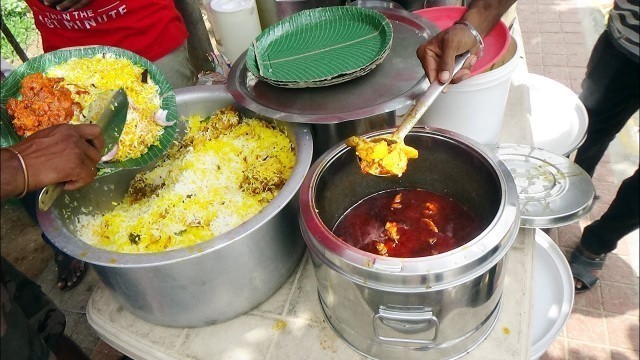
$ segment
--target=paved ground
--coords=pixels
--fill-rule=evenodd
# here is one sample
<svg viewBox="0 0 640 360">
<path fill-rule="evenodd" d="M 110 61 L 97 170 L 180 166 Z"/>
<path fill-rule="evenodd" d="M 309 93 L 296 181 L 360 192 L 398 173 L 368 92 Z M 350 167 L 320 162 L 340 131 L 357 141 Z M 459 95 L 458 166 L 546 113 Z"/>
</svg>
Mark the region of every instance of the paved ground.
<svg viewBox="0 0 640 360">
<path fill-rule="evenodd" d="M 639 338 L 638 285 L 638 232 L 636 231 L 620 242 L 618 249 L 608 258 L 599 285 L 589 293 L 576 295 L 573 312 L 559 339 L 552 345 L 545 357 L 549 359 L 638 359 Z M 586 0 L 519 0 L 518 5 L 518 14 L 525 43 L 524 47 L 530 72 L 540 74 L 556 80 L 579 93 L 590 51 L 603 28 L 606 11 L 611 7 L 612 1 L 599 2 Z M 579 223 L 552 230 L 550 234 L 566 254 L 578 243 L 582 229 L 602 214 L 615 195 L 618 186 L 623 179 L 632 174 L 638 165 L 638 115 L 636 114 L 609 149 L 607 156 L 599 166 L 593 178 L 597 192 L 601 197 L 590 214 Z"/>
<path fill-rule="evenodd" d="M 616 251 L 608 259 L 599 285 L 590 292 L 576 296 L 573 313 L 558 339 L 545 355 L 545 359 L 638 359 L 639 344 L 638 275 L 638 231 L 624 238 Z M 557 80 L 578 93 L 591 48 L 604 26 L 606 12 L 611 5 L 610 0 L 519 0 L 517 7 L 524 40 L 529 71 Z M 71 292 L 61 292 L 55 288 L 55 267 L 50 249 L 41 242 L 39 229 L 15 202 L 2 205 L 0 228 L 2 254 L 39 283 L 42 287 L 65 312 L 68 319 L 67 333 L 94 359 L 101 360 L 117 359 L 122 355 L 98 339 L 84 316 L 87 301 L 99 279 L 91 270 L 82 283 Z M 597 170 L 594 180 L 597 191 L 601 196 L 592 213 L 578 223 L 550 231 L 550 235 L 566 254 L 578 242 L 582 228 L 602 214 L 614 196 L 619 183 L 638 167 L 638 115 L 636 114 L 609 149 L 606 157 Z"/>
</svg>

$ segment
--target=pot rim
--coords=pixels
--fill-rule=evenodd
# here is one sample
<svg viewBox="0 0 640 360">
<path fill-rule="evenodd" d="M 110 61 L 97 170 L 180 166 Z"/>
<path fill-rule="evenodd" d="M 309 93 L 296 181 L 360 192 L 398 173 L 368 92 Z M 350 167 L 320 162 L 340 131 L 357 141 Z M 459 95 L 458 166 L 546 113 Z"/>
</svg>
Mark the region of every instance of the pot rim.
<svg viewBox="0 0 640 360">
<path fill-rule="evenodd" d="M 258 229 L 288 205 L 297 193 L 311 164 L 313 151 L 313 145 L 310 127 L 305 124 L 288 123 L 288 129 L 295 138 L 296 160 L 293 170 L 288 180 L 273 200 L 258 213 L 245 222 L 228 231 L 213 238 L 188 247 L 159 252 L 147 253 L 120 253 L 96 247 L 80 239 L 68 230 L 61 218 L 62 216 L 54 205 L 46 211 L 37 210 L 37 216 L 41 227 L 47 236 L 59 249 L 72 256 L 95 265 L 110 267 L 142 267 L 155 266 L 178 262 L 203 255 L 228 245 L 247 236 Z M 223 98 L 233 105 L 233 99 L 223 86 L 195 86 L 175 90 L 177 103 L 183 97 L 208 97 Z"/>
<path fill-rule="evenodd" d="M 355 274 L 355 278 L 362 277 L 369 286 L 372 282 L 371 275 L 381 280 L 378 284 L 384 286 L 395 286 L 399 277 L 412 278 L 419 274 L 423 279 L 418 285 L 424 290 L 425 283 L 434 286 L 444 281 L 448 283 L 458 281 L 463 277 L 484 272 L 496 263 L 506 254 L 516 237 L 519 224 L 519 210 L 517 192 L 514 181 L 505 165 L 491 152 L 470 139 L 456 133 L 441 129 L 431 128 L 415 128 L 407 135 L 432 136 L 455 142 L 484 157 L 496 173 L 500 183 L 502 195 L 499 209 L 490 224 L 475 238 L 468 243 L 451 251 L 433 256 L 413 258 L 397 258 L 380 256 L 357 249 L 338 238 L 322 221 L 317 211 L 314 190 L 322 173 L 336 158 L 350 150 L 345 144 L 336 145 L 315 162 L 304 180 L 300 192 L 300 222 L 307 228 L 303 232 L 308 246 L 312 248 L 331 264 L 334 269 L 340 269 L 347 274 Z M 394 129 L 388 129 L 366 134 L 367 138 L 391 133 Z M 452 276 L 452 270 L 456 270 L 457 275 Z M 384 280 L 387 275 L 393 277 Z"/>
</svg>

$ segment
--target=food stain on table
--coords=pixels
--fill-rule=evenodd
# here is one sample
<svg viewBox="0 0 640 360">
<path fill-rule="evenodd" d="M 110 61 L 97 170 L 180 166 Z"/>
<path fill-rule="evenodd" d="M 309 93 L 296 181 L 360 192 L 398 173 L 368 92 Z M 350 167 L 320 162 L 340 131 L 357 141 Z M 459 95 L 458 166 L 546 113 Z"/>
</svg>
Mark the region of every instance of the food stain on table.
<svg viewBox="0 0 640 360">
<path fill-rule="evenodd" d="M 273 326 L 272 327 L 273 330 L 278 332 L 282 331 L 287 328 L 287 323 L 283 320 L 277 320 Z"/>
</svg>

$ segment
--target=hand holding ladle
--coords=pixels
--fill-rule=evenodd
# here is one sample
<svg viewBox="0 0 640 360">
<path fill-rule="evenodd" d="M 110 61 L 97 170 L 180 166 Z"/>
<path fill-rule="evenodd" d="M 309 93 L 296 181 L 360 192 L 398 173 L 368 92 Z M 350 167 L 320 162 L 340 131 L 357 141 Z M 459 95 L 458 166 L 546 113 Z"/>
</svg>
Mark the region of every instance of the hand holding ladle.
<svg viewBox="0 0 640 360">
<path fill-rule="evenodd" d="M 408 113 L 393 134 L 380 136 L 369 139 L 354 136 L 347 140 L 346 144 L 355 148 L 361 168 L 363 172 L 378 176 L 402 175 L 406 169 L 408 159 L 418 157 L 417 150 L 404 144 L 403 140 L 457 72 L 462 68 L 471 52 L 467 51 L 456 57 L 452 74 L 448 81 L 444 83 L 434 80 Z"/>
</svg>

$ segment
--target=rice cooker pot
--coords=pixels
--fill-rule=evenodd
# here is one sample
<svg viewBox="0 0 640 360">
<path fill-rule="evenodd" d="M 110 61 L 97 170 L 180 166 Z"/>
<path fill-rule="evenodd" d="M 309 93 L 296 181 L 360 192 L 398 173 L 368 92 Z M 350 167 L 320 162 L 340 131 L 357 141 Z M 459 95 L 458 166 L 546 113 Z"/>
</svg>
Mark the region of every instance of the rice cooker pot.
<svg viewBox="0 0 640 360">
<path fill-rule="evenodd" d="M 150 323 L 173 327 L 197 327 L 220 322 L 236 317 L 252 309 L 270 297 L 288 279 L 303 255 L 305 246 L 295 219 L 298 212 L 297 192 L 311 162 L 313 148 L 309 126 L 265 119 L 286 130 L 296 149 L 296 163 L 289 179 L 279 193 L 261 212 L 237 227 L 212 239 L 190 247 L 163 252 L 143 254 L 123 254 L 93 247 L 77 237 L 73 227 L 75 216 L 87 212 L 108 210 L 113 207 L 112 201 L 121 201 L 133 177 L 143 169 L 122 170 L 111 175 L 99 178 L 93 183 L 77 191 L 65 192 L 48 211 L 38 213 L 39 222 L 45 233 L 57 247 L 72 256 L 91 263 L 97 274 L 119 303 L 132 314 Z M 197 86 L 175 90 L 179 116 L 200 115 L 207 116 L 217 109 L 233 104 L 232 98 L 223 86 Z"/>
<path fill-rule="evenodd" d="M 361 175 L 353 150 L 343 145 L 335 146 L 314 163 L 303 183 L 300 192 L 300 225 L 313 262 L 321 306 L 329 323 L 356 351 L 373 358 L 421 359 L 425 356 L 446 359 L 462 356 L 482 341 L 493 327 L 499 313 L 504 279 L 503 261 L 517 234 L 519 223 L 518 199 L 515 184 L 507 168 L 495 155 L 468 138 L 445 130 L 416 128 L 406 137 L 406 143 L 421 150 L 420 157 L 410 161 L 407 172 L 401 177 L 378 177 Z M 397 188 L 421 188 L 447 195 L 467 208 L 486 224 L 485 230 L 466 245 L 443 254 L 420 258 L 393 258 L 374 255 L 354 248 L 332 234 L 331 230 L 342 214 L 362 199 L 378 192 Z M 367 135 L 389 134 L 391 129 Z"/>
</svg>

